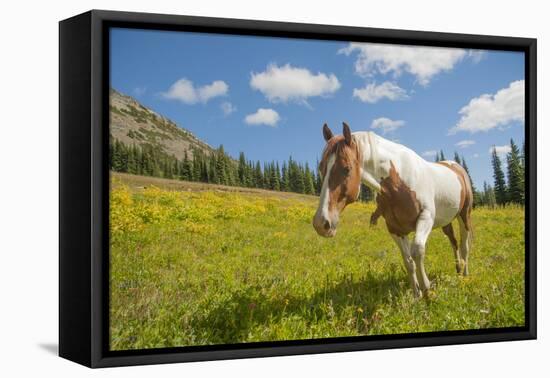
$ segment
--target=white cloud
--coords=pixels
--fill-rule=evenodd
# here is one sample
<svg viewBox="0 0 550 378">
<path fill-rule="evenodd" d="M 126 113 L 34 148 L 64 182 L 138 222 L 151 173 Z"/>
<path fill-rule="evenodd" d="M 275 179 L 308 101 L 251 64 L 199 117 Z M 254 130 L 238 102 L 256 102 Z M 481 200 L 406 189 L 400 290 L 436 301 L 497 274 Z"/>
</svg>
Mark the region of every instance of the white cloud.
<svg viewBox="0 0 550 378">
<path fill-rule="evenodd" d="M 357 52 L 357 59 L 355 63 L 355 69 L 357 74 L 364 77 L 370 77 L 377 73 L 382 74 L 387 74 L 391 73 L 396 77 L 406 72 L 415 76 L 417 81 L 423 86 L 428 85 L 432 78 L 441 72 L 450 70 L 459 62 L 465 58 L 471 58 L 474 62 L 480 60 L 482 55 L 478 51 L 470 53 L 469 51 L 457 48 L 427 47 L 429 46 L 411 46 L 388 44 L 362 43 L 351 43 L 347 46 L 338 52 L 347 55 Z"/>
<path fill-rule="evenodd" d="M 471 156 L 474 158 L 478 158 L 480 155 L 477 153 L 475 153 Z"/>
<path fill-rule="evenodd" d="M 220 106 L 222 111 L 226 117 L 233 113 L 237 110 L 235 106 L 232 103 L 228 102 L 223 102 Z"/>
<path fill-rule="evenodd" d="M 250 125 L 261 125 L 263 124 L 274 127 L 279 122 L 280 118 L 279 114 L 275 110 L 271 109 L 260 108 L 254 113 L 250 114 L 245 117 L 245 122 Z"/>
<path fill-rule="evenodd" d="M 510 152 L 511 152 L 511 147 L 508 145 L 504 145 L 500 146 L 493 146 L 489 149 L 489 153 L 492 154 L 493 152 L 494 149 L 498 155 L 504 155 Z"/>
<path fill-rule="evenodd" d="M 475 144 L 475 141 L 471 140 L 463 140 L 456 143 L 455 146 L 458 146 L 460 148 L 467 148 Z"/>
<path fill-rule="evenodd" d="M 394 131 L 399 128 L 403 126 L 404 126 L 405 122 L 402 120 L 392 120 L 383 116 L 372 121 L 371 126 L 372 129 L 379 129 L 381 130 L 383 134 Z"/>
<path fill-rule="evenodd" d="M 359 98 L 363 102 L 371 103 L 375 103 L 382 99 L 386 98 L 393 101 L 398 100 L 402 100 L 408 98 L 408 96 L 405 90 L 394 83 L 386 81 L 379 85 L 376 85 L 376 83 L 371 83 L 360 89 L 355 88 L 353 91 L 353 96 Z"/>
<path fill-rule="evenodd" d="M 281 66 L 272 64 L 267 67 L 266 71 L 258 73 L 251 73 L 250 85 L 253 89 L 258 90 L 265 95 L 268 100 L 272 102 L 287 102 L 291 101 L 302 102 L 306 102 L 308 97 L 321 96 L 326 96 L 335 92 L 342 86 L 335 75 L 322 73 L 312 74 L 308 69 L 304 68 L 293 67 L 288 64 Z"/>
<path fill-rule="evenodd" d="M 468 53 L 468 55 L 474 63 L 478 63 L 486 57 L 486 55 L 487 55 L 485 50 L 469 50 Z"/>
<path fill-rule="evenodd" d="M 449 133 L 454 134 L 459 131 L 466 131 L 473 133 L 490 130 L 499 127 L 503 127 L 513 122 L 524 122 L 525 104 L 525 91 L 524 80 L 519 80 L 510 83 L 508 87 L 500 90 L 495 94 L 484 94 L 473 99 L 459 111 L 461 117 L 458 123 L 454 127 L 450 129 Z"/>
<path fill-rule="evenodd" d="M 227 95 L 229 87 L 225 82 L 220 80 L 214 81 L 210 84 L 199 87 L 195 87 L 192 81 L 185 78 L 182 78 L 171 85 L 168 91 L 161 94 L 164 98 L 178 100 L 186 104 L 195 104 L 199 102 L 204 103 L 215 97 Z"/>
</svg>

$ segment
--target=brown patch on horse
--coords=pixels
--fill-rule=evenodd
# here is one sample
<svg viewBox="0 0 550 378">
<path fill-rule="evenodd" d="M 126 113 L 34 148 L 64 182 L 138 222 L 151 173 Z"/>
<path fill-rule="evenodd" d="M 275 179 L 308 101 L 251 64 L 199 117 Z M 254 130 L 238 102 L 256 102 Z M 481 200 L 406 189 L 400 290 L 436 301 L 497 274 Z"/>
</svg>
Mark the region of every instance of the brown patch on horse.
<svg viewBox="0 0 550 378">
<path fill-rule="evenodd" d="M 452 223 L 450 223 L 442 228 L 443 232 L 448 238 L 451 244 L 454 254 L 456 271 L 460 274 L 463 270 L 464 266 L 464 262 L 461 258 L 459 254 L 459 249 L 458 242 L 455 236 Z"/>
<path fill-rule="evenodd" d="M 471 217 L 470 217 L 473 206 L 473 192 L 470 180 L 468 175 L 464 168 L 460 164 L 456 163 L 441 161 L 436 163 L 449 168 L 456 174 L 461 186 L 461 195 L 459 209 L 459 214 L 467 230 L 471 230 Z"/>
<path fill-rule="evenodd" d="M 453 228 L 452 223 L 449 223 L 449 224 L 443 227 L 442 228 L 442 229 L 444 233 L 448 238 L 452 246 L 454 251 L 456 251 L 458 248 L 458 243 L 456 237 L 455 237 Z"/>
<path fill-rule="evenodd" d="M 390 169 L 389 176 L 385 178 L 381 181 L 381 191 L 377 197 L 377 208 L 371 219 L 371 222 L 377 218 L 380 214 L 384 217 L 388 231 L 393 234 L 400 236 L 404 236 L 416 230 L 416 223 L 421 211 L 420 204 L 416 197 L 416 193 L 409 188 L 401 179 L 393 163 L 394 162 L 390 162 Z"/>
<path fill-rule="evenodd" d="M 359 147 L 353 138 L 347 139 L 342 135 L 337 135 L 328 140 L 326 147 L 325 147 L 319 169 L 322 176 L 326 178 L 328 161 L 331 155 L 335 154 L 335 161 L 332 167 L 329 178 L 329 190 L 330 194 L 329 203 L 329 211 L 333 211 L 336 207 L 339 213 L 347 205 L 355 201 L 358 197 L 361 178 L 360 171 L 362 157 L 360 152 Z"/>
<path fill-rule="evenodd" d="M 370 225 L 372 226 L 377 225 L 377 222 L 380 217 L 381 216 L 383 215 L 381 210 L 380 206 L 377 206 L 374 212 L 374 213 L 371 214 L 370 221 Z"/>
</svg>

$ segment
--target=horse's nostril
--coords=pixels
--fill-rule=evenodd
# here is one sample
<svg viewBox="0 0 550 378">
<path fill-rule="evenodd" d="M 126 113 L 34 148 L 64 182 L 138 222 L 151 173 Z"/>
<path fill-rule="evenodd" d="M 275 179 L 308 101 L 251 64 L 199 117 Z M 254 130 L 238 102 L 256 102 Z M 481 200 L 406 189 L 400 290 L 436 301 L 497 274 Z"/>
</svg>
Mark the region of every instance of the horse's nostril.
<svg viewBox="0 0 550 378">
<path fill-rule="evenodd" d="M 330 228 L 330 222 L 327 220 L 325 220 L 324 223 L 324 228 L 327 232 Z"/>
</svg>

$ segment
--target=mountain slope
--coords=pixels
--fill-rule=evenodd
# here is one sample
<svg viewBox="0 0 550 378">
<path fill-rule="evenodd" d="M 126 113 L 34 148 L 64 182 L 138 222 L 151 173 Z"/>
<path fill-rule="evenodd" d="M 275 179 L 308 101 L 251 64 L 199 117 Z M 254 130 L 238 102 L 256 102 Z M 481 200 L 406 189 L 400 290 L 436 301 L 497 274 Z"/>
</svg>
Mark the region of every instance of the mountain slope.
<svg viewBox="0 0 550 378">
<path fill-rule="evenodd" d="M 213 148 L 193 135 L 190 131 L 180 127 L 170 120 L 145 107 L 133 98 L 111 88 L 110 93 L 110 136 L 127 145 L 134 144 L 140 146 L 149 145 L 169 155 L 173 155 L 180 160 L 184 158 L 185 151 L 187 151 L 189 159 L 193 157 L 194 150 L 198 150 L 208 155 L 212 152 Z"/>
</svg>

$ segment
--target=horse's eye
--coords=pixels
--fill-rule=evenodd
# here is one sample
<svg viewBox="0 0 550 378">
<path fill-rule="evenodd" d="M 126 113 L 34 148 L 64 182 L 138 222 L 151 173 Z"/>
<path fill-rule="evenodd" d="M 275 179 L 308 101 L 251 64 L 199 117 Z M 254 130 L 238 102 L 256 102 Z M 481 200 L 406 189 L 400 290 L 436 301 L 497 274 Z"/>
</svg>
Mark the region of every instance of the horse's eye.
<svg viewBox="0 0 550 378">
<path fill-rule="evenodd" d="M 345 176 L 349 176 L 350 175 L 350 171 L 351 171 L 350 167 L 347 167 L 347 166 L 343 168 L 343 172 Z"/>
</svg>

